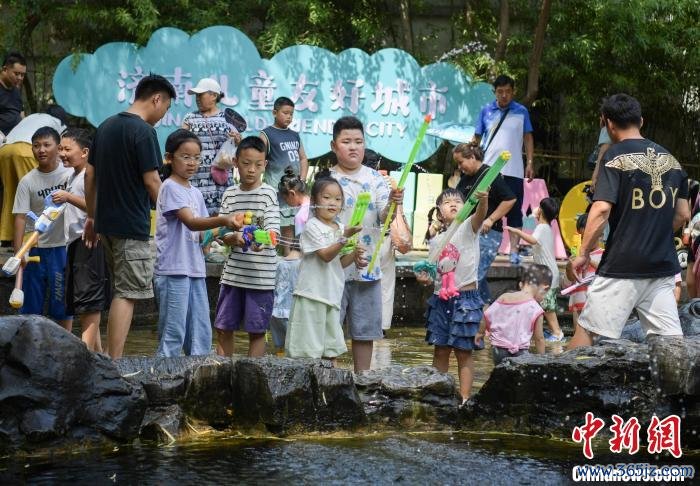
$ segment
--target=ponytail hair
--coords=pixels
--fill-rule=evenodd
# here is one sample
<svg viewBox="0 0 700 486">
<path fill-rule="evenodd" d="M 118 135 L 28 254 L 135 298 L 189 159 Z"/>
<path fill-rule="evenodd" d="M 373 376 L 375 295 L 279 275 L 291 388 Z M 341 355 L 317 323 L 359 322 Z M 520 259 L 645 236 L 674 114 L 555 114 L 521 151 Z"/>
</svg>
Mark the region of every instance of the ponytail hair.
<svg viewBox="0 0 700 486">
<path fill-rule="evenodd" d="M 278 191 L 283 197 L 289 194 L 290 191 L 294 190 L 295 192 L 305 194 L 307 189 L 306 182 L 301 179 L 299 175 L 296 174 L 291 166 L 287 166 L 278 186 Z M 329 172 L 328 176 L 330 176 Z"/>
<path fill-rule="evenodd" d="M 434 220 L 434 215 L 437 210 L 438 212 L 438 210 L 437 206 L 433 206 L 429 211 L 427 215 L 428 221 L 428 225 L 424 238 L 424 242 L 427 243 L 431 238 L 430 229 Z"/>
</svg>

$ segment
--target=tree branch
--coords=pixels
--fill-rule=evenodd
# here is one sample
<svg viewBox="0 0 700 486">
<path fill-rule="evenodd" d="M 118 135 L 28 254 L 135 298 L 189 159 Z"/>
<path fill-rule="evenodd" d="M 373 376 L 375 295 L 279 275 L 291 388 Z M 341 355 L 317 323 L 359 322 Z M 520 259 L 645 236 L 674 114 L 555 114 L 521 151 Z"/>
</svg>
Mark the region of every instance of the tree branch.
<svg viewBox="0 0 700 486">
<path fill-rule="evenodd" d="M 533 103 L 537 96 L 539 88 L 539 75 L 540 65 L 542 57 L 544 45 L 544 40 L 551 7 L 551 0 L 543 0 L 536 28 L 532 52 L 528 71 L 527 88 L 526 94 L 522 102 L 525 106 L 529 106 Z"/>
</svg>

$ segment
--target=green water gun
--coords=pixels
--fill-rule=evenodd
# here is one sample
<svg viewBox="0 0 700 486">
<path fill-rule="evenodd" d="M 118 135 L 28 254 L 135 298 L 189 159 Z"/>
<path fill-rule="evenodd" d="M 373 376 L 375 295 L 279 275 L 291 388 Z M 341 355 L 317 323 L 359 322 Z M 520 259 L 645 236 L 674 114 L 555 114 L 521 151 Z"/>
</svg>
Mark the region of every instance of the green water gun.
<svg viewBox="0 0 700 486">
<path fill-rule="evenodd" d="M 511 157 L 510 151 L 503 151 L 489 169 L 481 176 L 481 180 L 477 182 L 467 196 L 464 206 L 460 210 L 442 237 L 439 244 L 437 244 L 430 250 L 427 261 L 423 261 L 419 262 L 414 265 L 414 272 L 418 273 L 423 271 L 431 275 L 436 275 L 436 263 L 443 249 L 450 241 L 459 227 L 467 218 L 478 204 L 479 201 L 475 193 L 487 190 Z"/>
<path fill-rule="evenodd" d="M 355 203 L 354 210 L 348 223 L 348 227 L 359 226 L 362 222 L 371 200 L 371 194 L 368 192 L 363 192 L 358 194 L 357 199 Z M 341 250 L 340 255 L 342 256 L 353 252 L 358 241 L 359 234 L 355 234 L 350 238 L 346 244 Z"/>
<path fill-rule="evenodd" d="M 413 164 L 421 145 L 429 125 L 433 117 L 429 113 L 425 118 L 419 130 L 418 134 L 411 151 L 407 162 L 403 168 L 397 187 L 399 190 L 403 188 L 410 172 Z M 373 270 L 377 263 L 378 257 L 385 237 L 392 220 L 394 212 L 396 208 L 396 203 L 392 202 L 389 207 L 386 218 L 382 227 L 379 239 L 373 253 L 366 272 L 365 277 L 369 278 Z"/>
</svg>

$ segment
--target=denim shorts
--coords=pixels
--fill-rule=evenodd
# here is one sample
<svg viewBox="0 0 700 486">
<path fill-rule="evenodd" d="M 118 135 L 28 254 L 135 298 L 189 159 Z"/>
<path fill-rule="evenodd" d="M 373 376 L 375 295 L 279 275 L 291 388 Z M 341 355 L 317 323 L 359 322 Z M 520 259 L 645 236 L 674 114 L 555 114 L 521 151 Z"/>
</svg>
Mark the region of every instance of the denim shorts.
<svg viewBox="0 0 700 486">
<path fill-rule="evenodd" d="M 24 305 L 19 309 L 19 314 L 30 314 L 47 315 L 56 320 L 68 320 L 72 318 L 66 311 L 65 300 L 65 268 L 67 257 L 66 246 L 50 248 L 32 248 L 28 256 L 39 256 L 40 260 L 38 263 L 28 263 L 24 270 L 23 277 Z M 48 292 L 48 313 L 44 314 L 44 303 Z"/>
<path fill-rule="evenodd" d="M 473 340 L 478 331 L 483 314 L 483 303 L 478 290 L 459 291 L 459 295 L 446 300 L 440 299 L 437 295 L 433 294 L 428 301 L 428 308 L 425 315 L 426 319 L 426 343 L 437 346 L 447 346 L 463 350 L 483 349 L 483 344 L 477 345 Z"/>
</svg>

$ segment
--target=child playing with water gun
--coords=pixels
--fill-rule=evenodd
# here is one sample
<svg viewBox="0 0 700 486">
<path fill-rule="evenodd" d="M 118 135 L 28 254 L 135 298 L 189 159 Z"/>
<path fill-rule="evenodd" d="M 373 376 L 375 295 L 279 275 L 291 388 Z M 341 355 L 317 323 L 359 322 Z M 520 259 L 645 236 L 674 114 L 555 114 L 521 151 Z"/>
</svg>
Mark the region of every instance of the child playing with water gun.
<svg viewBox="0 0 700 486">
<path fill-rule="evenodd" d="M 33 314 L 46 315 L 58 321 L 61 326 L 70 331 L 72 327 L 72 316 L 66 313 L 65 302 L 65 271 L 67 252 L 63 216 L 62 211 L 39 236 L 37 246 L 30 250 L 29 257 L 39 256 L 40 262 L 28 264 L 24 270 L 23 280 L 24 302 L 19 311 L 22 314 Z M 12 212 L 15 218 L 14 247 L 16 252 L 20 250 L 25 232 L 34 232 L 34 221 L 27 217 L 30 212 L 40 216 L 47 205 L 46 199 L 56 190 L 65 189 L 68 178 L 73 171 L 65 167 L 59 162 L 58 153 L 60 137 L 57 131 L 49 127 L 41 127 L 32 135 L 32 150 L 38 166 L 23 177 L 18 184 Z M 48 292 L 48 312 L 44 313 L 44 302 Z"/>
<path fill-rule="evenodd" d="M 533 246 L 533 259 L 534 263 L 546 265 L 550 270 L 552 274 L 551 287 L 541 304 L 545 312 L 545 318 L 551 332 L 546 338 L 547 341 L 560 342 L 564 340 L 564 335 L 559 326 L 556 312 L 557 308 L 556 299 L 559 292 L 559 271 L 555 256 L 554 235 L 550 223 L 556 219 L 559 209 L 558 203 L 552 198 L 545 198 L 540 201 L 539 206 L 534 210 L 533 215 L 538 224 L 532 234 L 527 234 L 521 229 L 508 226 L 504 227 L 510 232 L 516 234 L 522 239 Z"/>
<path fill-rule="evenodd" d="M 519 283 L 520 291 L 503 293 L 484 313 L 485 324 L 485 332 L 491 342 L 494 365 L 498 365 L 505 357 L 515 357 L 528 352 L 533 336 L 537 354 L 545 354 L 545 342 L 543 332 L 543 309 L 539 304 L 545 296 L 551 284 L 551 272 L 547 266 L 538 264 L 532 264 L 524 269 Z M 475 341 L 483 344 L 484 329 L 480 329 Z"/>
<path fill-rule="evenodd" d="M 263 356 L 265 352 L 265 335 L 269 327 L 273 305 L 277 259 L 275 246 L 266 244 L 252 244 L 246 234 L 246 227 L 241 231 L 234 231 L 223 236 L 222 241 L 231 248 L 221 276 L 221 284 L 214 325 L 217 335 L 217 353 L 229 357 L 233 352 L 233 331 L 243 329 L 249 334 L 249 357 Z M 259 137 L 251 136 L 242 139 L 237 148 L 235 164 L 239 171 L 240 183 L 227 189 L 224 193 L 219 214 L 249 213 L 255 226 L 267 234 L 278 235 L 280 218 L 276 189 L 261 181 L 266 165 L 266 146 Z"/>
<path fill-rule="evenodd" d="M 442 372 L 447 372 L 451 353 L 454 352 L 457 359 L 461 395 L 464 403 L 469 398 L 473 380 L 473 350 L 482 348 L 475 340 L 483 314 L 483 302 L 477 289 L 477 273 L 479 261 L 479 232 L 487 213 L 488 199 L 488 192 L 478 190 L 475 194 L 479 201 L 475 212 L 462 223 L 439 255 L 437 262 L 437 274 L 432 276 L 426 272 L 415 273 L 417 281 L 427 286 L 434 282 L 435 291 L 428 301 L 428 308 L 426 312 L 426 341 L 434 347 L 433 366 Z M 464 203 L 463 195 L 459 190 L 447 188 L 436 199 L 437 215 L 444 229 L 452 224 Z M 439 232 L 430 240 L 430 245 L 440 245 L 442 236 Z M 441 276 L 441 281 L 437 281 L 437 276 Z"/>
<path fill-rule="evenodd" d="M 236 229 L 242 227 L 242 218 L 230 213 L 210 217 L 201 192 L 190 184 L 190 180 L 197 172 L 201 156 L 201 142 L 194 133 L 184 129 L 178 129 L 167 138 L 164 171 L 166 178 L 160 188 L 156 207 L 156 260 L 154 268 L 154 284 L 159 306 L 159 344 L 156 356 L 180 356 L 183 350 L 186 355 L 206 355 L 211 352 L 212 340 L 209 304 L 206 286 L 205 258 L 200 243 L 200 231 L 221 226 Z"/>
<path fill-rule="evenodd" d="M 344 205 L 344 196 L 342 187 L 338 181 L 330 176 L 328 169 L 318 173 L 311 192 L 311 203 L 313 207 L 313 216 L 307 223 L 300 240 L 303 255 L 293 299 L 285 345 L 286 354 L 291 357 L 325 358 L 334 361 L 336 357 L 347 351 L 340 319 L 340 310 L 345 282 L 344 268 L 355 262 L 361 265 L 367 264 L 362 259 L 363 250 L 357 245 L 352 252 L 341 257 L 340 253 L 350 237 L 362 230 L 361 226 L 347 227 L 336 221 Z"/>
</svg>

